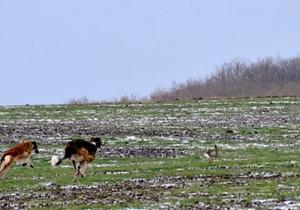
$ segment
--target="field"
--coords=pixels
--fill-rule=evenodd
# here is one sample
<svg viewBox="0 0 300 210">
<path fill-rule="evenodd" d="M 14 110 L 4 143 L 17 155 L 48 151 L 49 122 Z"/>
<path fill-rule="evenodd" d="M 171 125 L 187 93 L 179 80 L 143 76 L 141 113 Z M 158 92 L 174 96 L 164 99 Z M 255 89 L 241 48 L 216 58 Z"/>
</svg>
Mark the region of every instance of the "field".
<svg viewBox="0 0 300 210">
<path fill-rule="evenodd" d="M 269 209 L 300 209 L 300 97 L 267 97 L 262 98 L 198 100 L 167 102 L 116 103 L 80 105 L 14 106 L 0 106 L 0 153 L 22 139 L 28 138 L 38 142 L 40 153 L 32 156 L 34 169 L 15 165 L 0 182 L 0 209 L 153 209 Z M 49 161 L 53 155 L 62 156 L 65 143 L 79 137 L 87 139 L 92 136 L 100 136 L 106 143 L 97 153 L 97 158 L 88 167 L 86 177 L 77 182 L 72 182 L 73 170 L 71 163 L 67 161 L 58 167 L 51 167 Z M 220 157 L 214 162 L 207 161 L 203 155 L 206 149 L 212 148 L 216 144 L 220 149 Z"/>
</svg>

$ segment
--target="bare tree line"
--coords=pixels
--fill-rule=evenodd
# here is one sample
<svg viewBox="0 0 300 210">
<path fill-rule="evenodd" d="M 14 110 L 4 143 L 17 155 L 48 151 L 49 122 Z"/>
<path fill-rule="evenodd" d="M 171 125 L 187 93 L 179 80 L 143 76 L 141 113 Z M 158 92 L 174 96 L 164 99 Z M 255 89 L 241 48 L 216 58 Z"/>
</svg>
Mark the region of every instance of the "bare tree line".
<svg viewBox="0 0 300 210">
<path fill-rule="evenodd" d="M 180 84 L 174 83 L 172 87 L 168 90 L 159 89 L 153 92 L 150 97 L 153 100 L 164 100 L 187 99 L 199 98 L 222 97 L 238 97 L 261 96 L 300 96 L 300 57 L 296 57 L 287 59 L 279 58 L 270 58 L 261 59 L 254 62 L 237 59 L 224 64 L 216 69 L 216 72 L 204 80 L 196 80 L 192 79 Z"/>
</svg>

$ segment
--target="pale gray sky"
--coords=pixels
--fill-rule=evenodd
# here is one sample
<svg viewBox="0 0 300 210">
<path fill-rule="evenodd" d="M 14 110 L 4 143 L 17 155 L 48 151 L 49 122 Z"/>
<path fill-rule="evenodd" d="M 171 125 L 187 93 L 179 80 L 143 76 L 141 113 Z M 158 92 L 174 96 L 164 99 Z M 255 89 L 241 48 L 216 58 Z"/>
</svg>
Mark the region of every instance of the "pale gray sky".
<svg viewBox="0 0 300 210">
<path fill-rule="evenodd" d="M 182 82 L 192 78 L 203 78 L 215 71 L 215 67 L 234 58 L 242 58 L 254 60 L 268 56 L 280 56 L 284 57 L 299 56 L 300 48 L 300 1 L 296 0 L 84 0 L 18 0 L 0 0 L 0 64 L 1 78 L 0 87 L 1 91 L 0 104 L 44 104 L 65 103 L 70 99 L 85 96 L 92 100 L 108 100 L 118 98 L 124 95 L 136 94 L 140 96 L 147 96 L 157 88 L 169 88 L 173 81 Z"/>
</svg>

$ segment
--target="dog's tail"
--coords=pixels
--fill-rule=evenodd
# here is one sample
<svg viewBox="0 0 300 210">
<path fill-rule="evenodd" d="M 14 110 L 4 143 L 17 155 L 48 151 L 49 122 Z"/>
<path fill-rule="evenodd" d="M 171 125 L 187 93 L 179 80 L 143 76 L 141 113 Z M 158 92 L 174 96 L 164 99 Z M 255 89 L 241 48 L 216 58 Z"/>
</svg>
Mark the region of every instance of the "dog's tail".
<svg viewBox="0 0 300 210">
<path fill-rule="evenodd" d="M 57 166 L 61 164 L 63 159 L 62 158 L 58 158 L 58 156 L 54 156 L 56 155 L 52 156 L 51 161 L 50 161 L 52 166 Z"/>
</svg>

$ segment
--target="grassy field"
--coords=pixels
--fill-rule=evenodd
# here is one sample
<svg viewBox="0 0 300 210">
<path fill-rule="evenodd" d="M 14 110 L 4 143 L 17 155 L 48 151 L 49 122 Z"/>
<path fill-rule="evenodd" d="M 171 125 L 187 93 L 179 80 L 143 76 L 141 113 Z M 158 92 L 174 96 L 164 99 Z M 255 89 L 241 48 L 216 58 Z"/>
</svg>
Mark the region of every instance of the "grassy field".
<svg viewBox="0 0 300 210">
<path fill-rule="evenodd" d="M 0 106 L 0 153 L 22 139 L 27 138 L 37 141 L 41 152 L 33 157 L 34 169 L 16 165 L 9 171 L 4 179 L 0 180 L 0 209 L 120 209 L 186 209 L 190 208 L 215 209 L 233 208 L 240 209 L 300 209 L 300 203 L 300 146 L 300 97 L 267 97 L 261 98 L 202 100 L 167 102 L 123 103 L 79 105 L 17 106 Z M 71 139 L 79 137 L 87 139 L 92 136 L 101 136 L 106 145 L 97 152 L 97 159 L 90 164 L 87 170 L 87 176 L 76 183 L 72 181 L 73 171 L 71 163 L 67 161 L 59 167 L 51 167 L 49 161 L 52 155 L 62 155 L 64 144 Z M 220 157 L 214 162 L 208 162 L 202 155 L 207 148 L 213 148 L 215 143 L 220 149 Z"/>
</svg>

